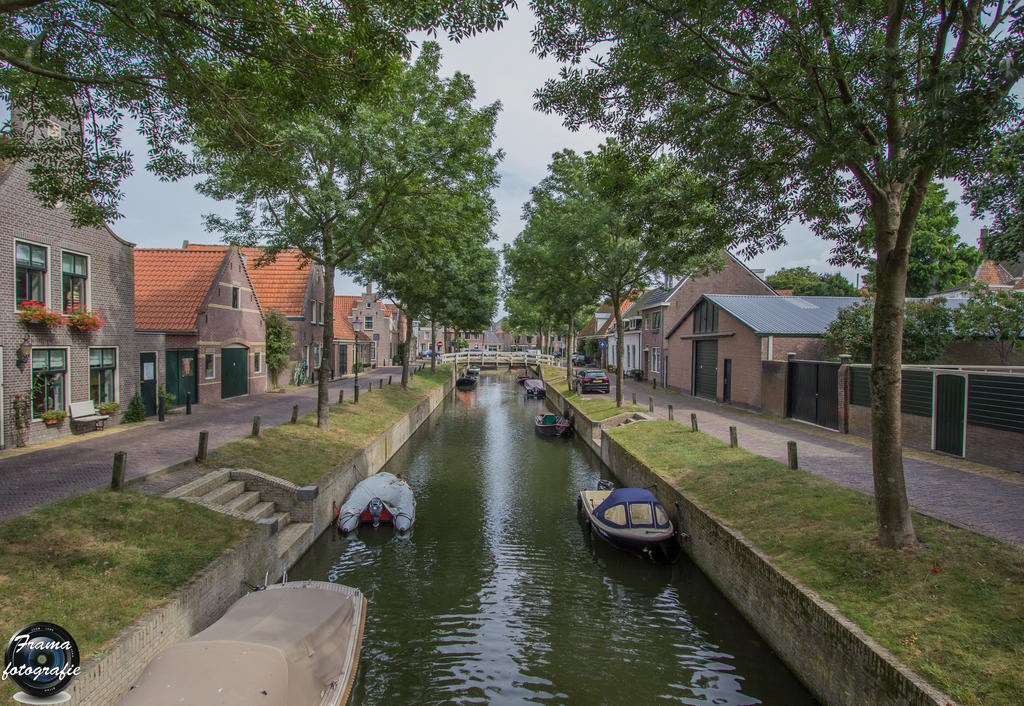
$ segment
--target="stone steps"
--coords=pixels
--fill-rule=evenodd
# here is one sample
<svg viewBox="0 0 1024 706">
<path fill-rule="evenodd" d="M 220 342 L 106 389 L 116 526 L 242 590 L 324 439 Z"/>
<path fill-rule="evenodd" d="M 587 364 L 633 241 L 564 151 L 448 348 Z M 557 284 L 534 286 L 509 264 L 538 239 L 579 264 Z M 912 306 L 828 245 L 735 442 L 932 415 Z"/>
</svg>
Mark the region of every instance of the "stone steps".
<svg viewBox="0 0 1024 706">
<path fill-rule="evenodd" d="M 230 501 L 237 497 L 245 491 L 245 483 L 242 481 L 234 481 L 228 480 L 228 481 L 203 495 L 201 499 L 210 504 L 227 506 Z"/>
<path fill-rule="evenodd" d="M 256 505 L 260 502 L 260 493 L 256 491 L 245 491 L 226 503 L 225 506 L 238 512 L 246 512 Z"/>
<path fill-rule="evenodd" d="M 251 519 L 255 520 L 272 517 L 276 510 L 276 505 L 274 502 L 266 501 L 261 501 L 246 512 L 246 516 Z"/>
</svg>

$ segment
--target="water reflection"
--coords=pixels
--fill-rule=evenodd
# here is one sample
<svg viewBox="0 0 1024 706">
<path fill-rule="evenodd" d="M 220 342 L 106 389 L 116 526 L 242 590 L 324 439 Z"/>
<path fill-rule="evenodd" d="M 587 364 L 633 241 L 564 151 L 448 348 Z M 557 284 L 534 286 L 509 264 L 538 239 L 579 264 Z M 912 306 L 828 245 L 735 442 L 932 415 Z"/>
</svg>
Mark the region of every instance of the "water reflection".
<svg viewBox="0 0 1024 706">
<path fill-rule="evenodd" d="M 325 578 L 358 587 L 370 602 L 361 662 L 351 703 L 380 704 L 549 702 L 554 703 L 644 704 L 663 699 L 686 703 L 814 703 L 810 696 L 707 580 L 686 558 L 671 566 L 657 565 L 586 537 L 577 519 L 575 499 L 579 489 L 595 487 L 602 469 L 582 443 L 536 436 L 531 421 L 545 403 L 529 399 L 509 375 L 483 372 L 476 390 L 452 396 L 436 417 L 444 422 L 427 424 L 396 455 L 386 470 L 404 473 L 417 496 L 417 525 L 401 539 L 387 529 L 362 528 L 345 538 L 323 536 L 291 572 L 297 578 Z"/>
</svg>

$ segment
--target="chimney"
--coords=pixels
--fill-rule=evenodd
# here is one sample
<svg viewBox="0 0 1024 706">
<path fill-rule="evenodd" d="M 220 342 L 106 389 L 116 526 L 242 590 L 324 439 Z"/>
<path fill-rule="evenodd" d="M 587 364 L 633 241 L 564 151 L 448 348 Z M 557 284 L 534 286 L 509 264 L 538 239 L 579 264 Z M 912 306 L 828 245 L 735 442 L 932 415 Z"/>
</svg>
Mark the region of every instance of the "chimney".
<svg viewBox="0 0 1024 706">
<path fill-rule="evenodd" d="M 983 227 L 980 232 L 979 241 L 979 247 L 983 252 L 985 249 L 986 242 L 988 238 L 989 229 L 987 227 Z"/>
<path fill-rule="evenodd" d="M 373 292 L 372 287 L 372 282 L 367 282 L 366 288 L 366 292 L 364 292 L 368 295 L 372 295 Z"/>
<path fill-rule="evenodd" d="M 187 239 L 183 241 L 182 249 L 186 249 L 188 247 L 189 243 L 189 242 Z"/>
</svg>

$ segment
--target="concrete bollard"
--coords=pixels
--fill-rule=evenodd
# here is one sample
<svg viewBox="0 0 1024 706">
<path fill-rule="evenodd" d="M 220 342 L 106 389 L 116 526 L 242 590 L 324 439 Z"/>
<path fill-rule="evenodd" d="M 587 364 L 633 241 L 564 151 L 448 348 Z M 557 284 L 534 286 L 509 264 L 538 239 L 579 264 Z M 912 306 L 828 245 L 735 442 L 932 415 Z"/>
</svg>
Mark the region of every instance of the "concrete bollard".
<svg viewBox="0 0 1024 706">
<path fill-rule="evenodd" d="M 165 422 L 165 410 L 166 408 L 164 396 L 160 396 L 158 402 L 158 422 Z"/>
<path fill-rule="evenodd" d="M 344 401 L 345 392 L 344 389 L 339 389 L 338 402 L 338 404 L 342 404 Z"/>
<path fill-rule="evenodd" d="M 698 425 L 697 416 L 695 413 L 691 413 L 691 426 L 693 432 L 698 432 Z"/>
<path fill-rule="evenodd" d="M 121 491 L 124 487 L 124 480 L 126 468 L 126 452 L 120 451 L 114 454 L 111 484 L 111 489 L 115 491 Z"/>
<path fill-rule="evenodd" d="M 788 451 L 789 468 L 793 470 L 798 469 L 798 461 L 797 442 L 793 441 L 787 441 Z"/>
<path fill-rule="evenodd" d="M 199 433 L 197 453 L 195 459 L 196 463 L 200 463 L 205 461 L 207 457 L 207 449 L 209 432 L 206 430 L 201 430 Z"/>
<path fill-rule="evenodd" d="M 668 405 L 668 420 L 670 421 L 674 421 L 674 408 L 672 404 Z"/>
<path fill-rule="evenodd" d="M 649 412 L 653 413 L 654 411 L 654 402 L 653 397 L 649 397 Z"/>
<path fill-rule="evenodd" d="M 252 437 L 259 437 L 260 433 L 261 417 L 260 415 L 255 415 L 253 419 L 252 432 Z"/>
<path fill-rule="evenodd" d="M 379 381 L 379 388 L 377 388 L 382 390 L 384 382 L 382 377 Z"/>
<path fill-rule="evenodd" d="M 730 438 L 730 445 L 733 449 L 738 447 L 738 431 L 736 426 L 729 426 Z"/>
<path fill-rule="evenodd" d="M 388 384 L 389 386 L 392 385 L 392 375 L 389 375 L 388 380 Z"/>
<path fill-rule="evenodd" d="M 298 417 L 298 413 L 299 409 L 298 405 L 293 405 L 291 417 L 290 421 L 292 424 L 297 423 Z"/>
<path fill-rule="evenodd" d="M 632 404 L 635 405 L 636 405 L 637 402 L 636 401 L 637 399 L 636 394 L 634 391 L 632 394 Z"/>
</svg>

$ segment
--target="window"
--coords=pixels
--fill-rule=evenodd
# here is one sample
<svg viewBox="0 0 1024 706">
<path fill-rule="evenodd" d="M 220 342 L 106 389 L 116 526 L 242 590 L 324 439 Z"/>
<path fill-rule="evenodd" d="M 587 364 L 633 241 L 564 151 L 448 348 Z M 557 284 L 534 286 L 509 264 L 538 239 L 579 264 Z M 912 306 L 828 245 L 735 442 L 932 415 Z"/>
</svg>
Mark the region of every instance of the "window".
<svg viewBox="0 0 1024 706">
<path fill-rule="evenodd" d="M 364 330 L 373 330 L 373 316 L 364 316 Z"/>
<path fill-rule="evenodd" d="M 639 526 L 649 526 L 653 524 L 652 503 L 646 502 L 644 503 L 629 503 L 629 509 L 630 525 L 634 527 Z"/>
<path fill-rule="evenodd" d="M 258 373 L 262 372 L 262 351 L 253 351 L 253 365 L 254 373 Z"/>
<path fill-rule="evenodd" d="M 661 320 L 661 311 L 656 311 L 652 313 L 650 319 L 650 328 L 655 331 L 660 330 Z"/>
<path fill-rule="evenodd" d="M 698 304 L 694 312 L 694 333 L 710 333 L 717 332 L 718 328 L 718 310 L 714 303 L 706 299 Z"/>
<path fill-rule="evenodd" d="M 34 301 L 45 304 L 45 280 L 47 268 L 47 249 L 41 246 L 15 241 L 15 254 L 16 304 L 26 301 Z"/>
<path fill-rule="evenodd" d="M 623 527 L 626 527 L 626 510 L 625 505 L 620 503 L 612 506 L 604 511 L 604 518 L 607 523 Z"/>
<path fill-rule="evenodd" d="M 311 324 L 317 324 L 317 310 L 316 301 L 310 299 L 310 320 Z"/>
<path fill-rule="evenodd" d="M 321 362 L 321 345 L 313 345 L 313 368 L 319 369 Z"/>
<path fill-rule="evenodd" d="M 86 307 L 86 286 L 88 274 L 88 257 L 72 253 L 64 252 L 62 256 L 62 285 L 63 309 L 66 313 L 76 306 Z"/>
<path fill-rule="evenodd" d="M 89 350 L 90 382 L 90 399 L 97 405 L 116 401 L 116 348 L 94 348 Z"/>
<path fill-rule="evenodd" d="M 325 302 L 317 302 L 318 316 L 318 320 L 320 324 L 325 324 Z"/>
<path fill-rule="evenodd" d="M 375 363 L 377 355 L 377 346 L 376 342 L 371 342 L 370 351 L 370 361 Z"/>
<path fill-rule="evenodd" d="M 45 410 L 63 410 L 65 406 L 65 391 L 67 368 L 67 354 L 65 349 L 33 349 L 32 354 L 32 399 L 33 417 L 39 417 Z"/>
<path fill-rule="evenodd" d="M 213 379 L 216 377 L 215 354 L 209 353 L 204 355 L 204 375 L 205 379 Z"/>
<path fill-rule="evenodd" d="M 659 372 L 660 368 L 660 347 L 651 347 L 651 372 Z"/>
<path fill-rule="evenodd" d="M 231 295 L 231 305 L 232 309 L 238 310 L 240 307 L 240 288 L 233 285 Z"/>
</svg>

